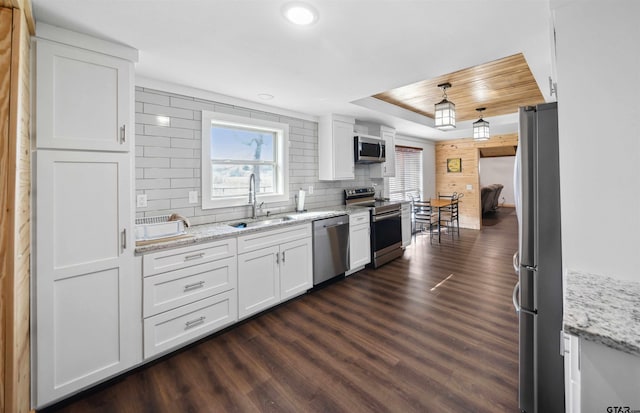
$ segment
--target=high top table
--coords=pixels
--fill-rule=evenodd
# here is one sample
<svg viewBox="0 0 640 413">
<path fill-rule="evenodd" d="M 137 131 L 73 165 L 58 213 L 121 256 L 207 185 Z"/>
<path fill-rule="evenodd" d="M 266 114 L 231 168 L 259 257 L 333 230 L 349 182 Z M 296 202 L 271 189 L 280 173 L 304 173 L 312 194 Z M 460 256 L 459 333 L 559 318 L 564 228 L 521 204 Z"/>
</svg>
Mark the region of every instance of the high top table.
<svg viewBox="0 0 640 413">
<path fill-rule="evenodd" d="M 430 206 L 433 208 L 437 208 L 438 212 L 438 220 L 437 224 L 438 234 L 438 242 L 441 243 L 441 208 L 449 207 L 455 203 L 459 203 L 459 199 L 435 198 L 430 199 Z"/>
</svg>

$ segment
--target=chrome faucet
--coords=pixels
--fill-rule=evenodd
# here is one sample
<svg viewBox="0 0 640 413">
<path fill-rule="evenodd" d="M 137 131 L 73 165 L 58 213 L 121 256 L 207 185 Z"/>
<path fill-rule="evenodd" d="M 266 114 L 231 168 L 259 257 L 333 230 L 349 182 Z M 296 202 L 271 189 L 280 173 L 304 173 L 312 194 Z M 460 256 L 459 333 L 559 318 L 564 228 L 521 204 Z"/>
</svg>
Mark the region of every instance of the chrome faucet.
<svg viewBox="0 0 640 413">
<path fill-rule="evenodd" d="M 252 218 L 255 219 L 257 218 L 257 208 L 256 189 L 256 185 L 255 174 L 252 173 L 250 176 L 249 189 L 249 202 L 252 206 Z"/>
</svg>

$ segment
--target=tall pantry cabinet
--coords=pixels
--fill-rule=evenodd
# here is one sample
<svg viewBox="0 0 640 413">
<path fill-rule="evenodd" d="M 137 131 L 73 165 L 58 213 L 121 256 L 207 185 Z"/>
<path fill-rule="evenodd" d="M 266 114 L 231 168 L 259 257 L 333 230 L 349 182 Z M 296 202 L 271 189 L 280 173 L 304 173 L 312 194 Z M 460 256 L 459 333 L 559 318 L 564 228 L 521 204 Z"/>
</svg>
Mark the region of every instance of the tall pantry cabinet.
<svg viewBox="0 0 640 413">
<path fill-rule="evenodd" d="M 33 406 L 41 407 L 131 367 L 142 359 L 141 296 L 141 279 L 135 277 L 133 223 L 134 159 L 133 132 L 134 62 L 138 59 L 136 50 L 51 26 L 42 24 L 37 26 L 34 44 L 35 91 L 34 211 L 35 235 L 33 269 L 33 313 L 32 344 L 34 358 L 32 368 Z"/>
</svg>

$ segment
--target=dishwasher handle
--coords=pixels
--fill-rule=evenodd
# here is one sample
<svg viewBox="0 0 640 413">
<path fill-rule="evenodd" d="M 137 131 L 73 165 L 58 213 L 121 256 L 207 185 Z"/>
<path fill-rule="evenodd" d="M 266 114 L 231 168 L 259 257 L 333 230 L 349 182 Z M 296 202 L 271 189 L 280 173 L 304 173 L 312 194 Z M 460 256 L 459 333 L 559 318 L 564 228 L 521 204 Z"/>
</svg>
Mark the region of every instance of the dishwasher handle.
<svg viewBox="0 0 640 413">
<path fill-rule="evenodd" d="M 323 225 L 323 228 L 327 228 L 327 229 L 336 227 L 350 224 L 347 222 L 340 221 L 340 222 L 333 224 L 327 225 Z"/>
</svg>

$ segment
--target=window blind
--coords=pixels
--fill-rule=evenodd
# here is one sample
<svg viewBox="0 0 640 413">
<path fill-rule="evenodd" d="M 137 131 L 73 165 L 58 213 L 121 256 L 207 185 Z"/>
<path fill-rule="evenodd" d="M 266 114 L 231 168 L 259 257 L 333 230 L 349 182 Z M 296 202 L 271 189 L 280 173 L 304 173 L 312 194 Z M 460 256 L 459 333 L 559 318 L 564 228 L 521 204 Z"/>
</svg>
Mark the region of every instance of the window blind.
<svg viewBox="0 0 640 413">
<path fill-rule="evenodd" d="M 422 159 L 422 149 L 420 148 L 401 146 L 395 145 L 395 170 L 395 177 L 389 177 L 389 198 L 394 201 L 417 199 L 422 199 L 422 180 L 423 176 Z"/>
</svg>

